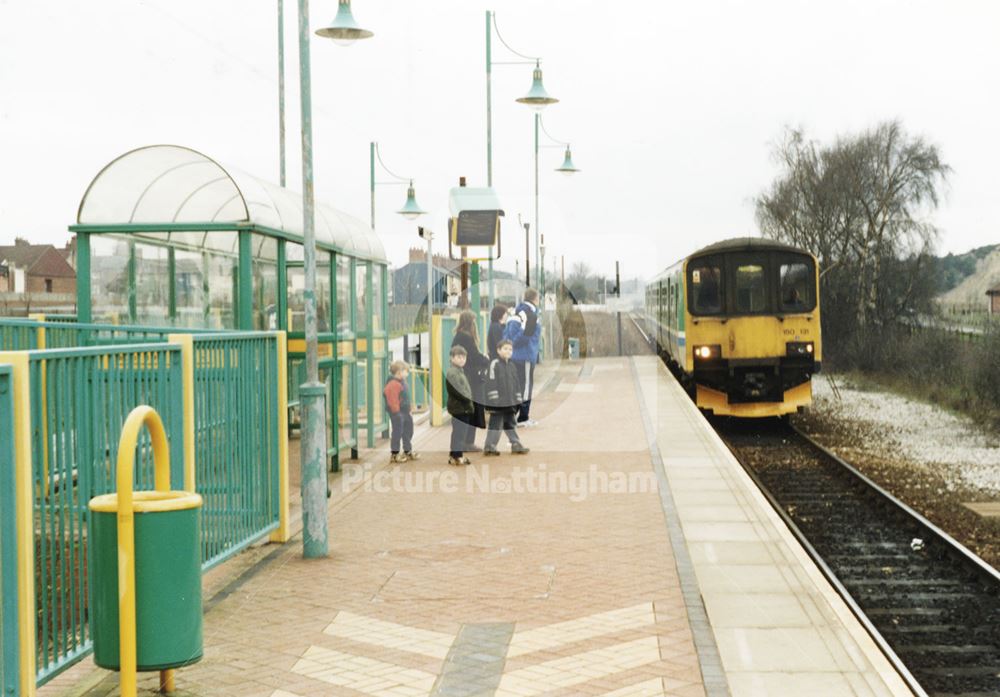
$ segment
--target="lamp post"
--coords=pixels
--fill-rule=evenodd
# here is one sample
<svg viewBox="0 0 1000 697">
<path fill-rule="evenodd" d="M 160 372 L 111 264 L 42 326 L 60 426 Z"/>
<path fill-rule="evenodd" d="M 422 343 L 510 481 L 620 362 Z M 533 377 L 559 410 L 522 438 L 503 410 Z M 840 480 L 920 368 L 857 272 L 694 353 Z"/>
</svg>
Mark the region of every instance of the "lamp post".
<svg viewBox="0 0 1000 697">
<path fill-rule="evenodd" d="M 408 220 L 415 220 L 426 212 L 420 208 L 415 199 L 415 189 L 412 178 L 404 177 L 395 173 L 386 166 L 381 157 L 378 142 L 370 142 L 370 183 L 371 229 L 375 231 L 375 196 L 376 186 L 408 184 L 407 198 L 402 208 L 396 212 Z M 376 181 L 376 161 L 383 170 L 392 177 L 395 181 Z"/>
<path fill-rule="evenodd" d="M 542 81 L 541 58 L 528 56 L 513 50 L 504 40 L 497 26 L 494 12 L 486 11 L 486 82 L 487 104 L 487 184 L 492 187 L 493 181 L 492 133 L 492 66 L 497 65 L 534 65 L 532 86 L 528 94 L 515 100 L 540 111 L 550 104 L 558 103 L 558 99 L 552 97 L 545 91 Z M 493 62 L 492 57 L 492 41 L 494 33 L 501 43 L 513 54 L 523 60 Z M 489 258 L 489 290 L 491 301 L 494 297 L 493 259 Z M 535 219 L 536 235 L 538 230 L 537 199 L 537 117 L 536 113 L 536 212 Z"/>
<path fill-rule="evenodd" d="M 312 154 L 311 71 L 309 40 L 309 13 L 308 0 L 298 0 L 298 20 L 303 198 L 303 234 L 305 289 L 304 294 L 306 354 L 306 383 L 301 386 L 302 422 L 301 471 L 303 511 L 303 553 L 306 558 L 326 557 L 328 553 L 326 455 L 326 422 L 325 385 L 319 381 L 316 282 L 315 207 Z M 339 0 L 338 14 L 332 24 L 317 31 L 317 35 L 332 39 L 339 44 L 348 44 L 357 39 L 372 37 L 372 32 L 358 28 L 351 14 L 350 0 Z"/>
<path fill-rule="evenodd" d="M 545 288 L 544 243 L 544 235 L 539 232 L 539 154 L 540 148 L 565 148 L 565 155 L 563 163 L 555 170 L 567 176 L 574 174 L 580 171 L 572 162 L 570 143 L 556 139 L 546 130 L 540 114 L 536 111 L 534 123 L 534 159 L 535 185 L 534 189 L 536 260 L 536 285 L 540 292 L 540 309 L 544 312 L 546 303 Z M 540 143 L 540 133 L 545 135 L 551 142 L 544 144 Z M 546 346 L 551 348 L 551 341 L 547 341 Z"/>
</svg>

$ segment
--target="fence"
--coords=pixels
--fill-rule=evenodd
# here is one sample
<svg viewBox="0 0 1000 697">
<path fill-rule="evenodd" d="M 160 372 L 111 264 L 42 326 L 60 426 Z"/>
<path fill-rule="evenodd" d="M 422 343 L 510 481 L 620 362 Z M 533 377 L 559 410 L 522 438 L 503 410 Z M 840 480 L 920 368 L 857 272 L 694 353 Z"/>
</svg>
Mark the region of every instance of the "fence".
<svg viewBox="0 0 1000 697">
<path fill-rule="evenodd" d="M 35 617 L 35 651 L 39 683 L 45 682 L 87 654 L 92 649 L 88 621 L 86 525 L 88 516 L 87 504 L 91 497 L 114 491 L 115 467 L 120 429 L 128 413 L 139 404 L 149 404 L 162 414 L 173 448 L 171 466 L 173 488 L 183 488 L 183 440 L 183 382 L 181 349 L 176 345 L 154 344 L 137 346 L 43 350 L 27 352 L 28 387 L 30 398 L 33 530 Z M 136 488 L 153 489 L 152 463 L 147 434 L 139 443 L 136 471 Z"/>
<path fill-rule="evenodd" d="M 201 331 L 184 329 L 98 324 L 83 324 L 61 317 L 54 319 L 20 319 L 0 318 L 0 350 L 18 351 L 51 348 L 71 348 L 93 346 L 107 346 L 162 342 L 167 340 L 169 335 L 182 331 L 186 333 L 208 333 Z"/>
<path fill-rule="evenodd" d="M 274 350 L 274 335 L 258 333 L 234 336 L 223 334 L 194 337 L 194 385 L 196 488 L 203 498 L 203 563 L 206 569 L 214 566 L 276 528 L 279 521 L 279 468 L 270 465 L 278 462 L 280 441 L 288 439 L 280 424 L 278 391 L 281 380 L 278 351 Z"/>
<path fill-rule="evenodd" d="M 15 363 L 15 421 L 26 413 L 25 426 L 14 437 L 18 473 L 29 472 L 32 481 L 18 488 L 28 515 L 17 520 L 22 543 L 17 568 L 28 580 L 19 585 L 21 607 L 28 607 L 27 615 L 19 618 L 20 646 L 35 649 L 21 653 L 22 694 L 31 694 L 35 682 L 41 685 L 91 651 L 88 621 L 86 528 L 89 498 L 114 490 L 118 440 L 126 415 L 136 406 L 147 403 L 162 415 L 171 445 L 171 487 L 177 489 L 195 488 L 203 497 L 203 569 L 208 568 L 270 533 L 273 540 L 287 541 L 287 436 L 286 356 L 283 333 L 232 333 L 171 336 L 171 343 L 0 353 L 0 363 Z M 153 489 L 153 461 L 147 433 L 143 434 L 137 448 L 135 483 L 138 489 Z M 0 451 L 0 482 L 11 471 Z M 29 688 L 24 687 L 24 676 L 34 677 Z M 0 429 L 11 422 L 0 415 Z M 12 443 L 6 436 L 0 447 Z"/>
</svg>

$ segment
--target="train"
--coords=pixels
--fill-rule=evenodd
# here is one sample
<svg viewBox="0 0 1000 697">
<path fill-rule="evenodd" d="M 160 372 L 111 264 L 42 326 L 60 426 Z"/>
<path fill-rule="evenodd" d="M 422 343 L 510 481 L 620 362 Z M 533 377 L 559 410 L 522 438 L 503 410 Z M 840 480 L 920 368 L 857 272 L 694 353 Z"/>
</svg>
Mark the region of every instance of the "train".
<svg viewBox="0 0 1000 697">
<path fill-rule="evenodd" d="M 818 262 L 813 253 L 771 240 L 744 237 L 725 240 L 700 249 L 658 274 L 646 287 L 644 320 L 650 340 L 701 410 L 709 414 L 742 418 L 786 417 L 809 407 L 812 401 L 812 377 L 821 370 L 822 352 Z"/>
</svg>

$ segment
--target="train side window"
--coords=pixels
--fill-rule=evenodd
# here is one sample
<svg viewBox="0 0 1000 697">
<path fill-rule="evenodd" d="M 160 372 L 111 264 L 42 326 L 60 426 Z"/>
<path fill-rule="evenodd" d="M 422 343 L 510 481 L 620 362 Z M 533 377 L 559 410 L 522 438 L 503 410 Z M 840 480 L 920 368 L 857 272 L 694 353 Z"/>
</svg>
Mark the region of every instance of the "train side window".
<svg viewBox="0 0 1000 697">
<path fill-rule="evenodd" d="M 746 262 L 737 264 L 735 271 L 735 301 L 737 313 L 758 313 L 767 311 L 767 299 L 766 278 L 763 264 Z"/>
<path fill-rule="evenodd" d="M 807 312 L 813 310 L 815 306 L 814 275 L 811 271 L 811 264 L 804 262 L 789 262 L 780 264 L 779 273 L 780 282 L 779 289 L 779 303 L 781 312 Z"/>
<path fill-rule="evenodd" d="M 721 263 L 714 260 L 697 260 L 692 262 L 689 267 L 689 283 L 692 313 L 697 314 L 717 314 L 722 312 L 722 300 L 723 296 Z"/>
</svg>

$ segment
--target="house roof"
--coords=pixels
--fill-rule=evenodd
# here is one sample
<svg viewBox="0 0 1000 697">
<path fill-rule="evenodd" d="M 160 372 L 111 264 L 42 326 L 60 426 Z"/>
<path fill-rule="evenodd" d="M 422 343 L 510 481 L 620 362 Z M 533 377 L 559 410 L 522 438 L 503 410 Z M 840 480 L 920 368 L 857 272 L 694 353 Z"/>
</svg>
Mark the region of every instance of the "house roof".
<svg viewBox="0 0 1000 697">
<path fill-rule="evenodd" d="M 1000 295 L 1000 284 L 999 284 L 992 287 L 986 291 L 986 294 L 991 296 L 994 295 Z"/>
<path fill-rule="evenodd" d="M 0 246 L 0 261 L 5 261 L 14 266 L 26 269 L 27 274 L 33 276 L 58 277 L 75 277 L 76 273 L 57 249 L 52 245 L 33 245 L 25 243 L 8 246 Z"/>
</svg>

